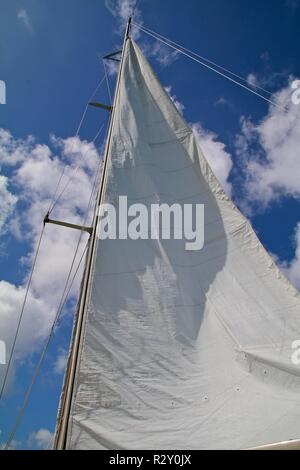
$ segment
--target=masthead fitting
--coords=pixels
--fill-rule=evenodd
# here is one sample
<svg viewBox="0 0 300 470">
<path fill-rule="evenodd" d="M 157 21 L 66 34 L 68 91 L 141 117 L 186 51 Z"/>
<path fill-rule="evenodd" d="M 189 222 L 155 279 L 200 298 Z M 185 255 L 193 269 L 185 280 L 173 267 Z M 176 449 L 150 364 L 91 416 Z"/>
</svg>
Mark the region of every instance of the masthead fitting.
<svg viewBox="0 0 300 470">
<path fill-rule="evenodd" d="M 132 17 L 130 16 L 128 19 L 126 31 L 125 35 L 126 39 L 129 37 L 131 26 Z"/>
</svg>

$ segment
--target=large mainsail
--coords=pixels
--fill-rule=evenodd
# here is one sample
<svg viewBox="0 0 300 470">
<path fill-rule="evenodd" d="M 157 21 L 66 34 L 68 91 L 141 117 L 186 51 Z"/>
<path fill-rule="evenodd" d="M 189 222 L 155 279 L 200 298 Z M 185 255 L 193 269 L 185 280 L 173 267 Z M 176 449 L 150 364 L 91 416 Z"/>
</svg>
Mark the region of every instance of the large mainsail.
<svg viewBox="0 0 300 470">
<path fill-rule="evenodd" d="M 108 155 L 104 201 L 117 204 L 118 196 L 127 196 L 130 204 L 141 202 L 149 207 L 153 203 L 205 204 L 205 236 L 203 250 L 186 251 L 184 240 L 98 240 L 91 273 L 86 315 L 81 337 L 66 437 L 66 447 L 70 449 L 143 449 L 151 448 L 176 449 L 246 448 L 300 437 L 300 367 L 292 363 L 292 342 L 300 337 L 300 301 L 298 293 L 280 272 L 257 238 L 249 223 L 225 194 L 211 170 L 191 130 L 175 107 L 133 39 L 126 40 Z"/>
</svg>

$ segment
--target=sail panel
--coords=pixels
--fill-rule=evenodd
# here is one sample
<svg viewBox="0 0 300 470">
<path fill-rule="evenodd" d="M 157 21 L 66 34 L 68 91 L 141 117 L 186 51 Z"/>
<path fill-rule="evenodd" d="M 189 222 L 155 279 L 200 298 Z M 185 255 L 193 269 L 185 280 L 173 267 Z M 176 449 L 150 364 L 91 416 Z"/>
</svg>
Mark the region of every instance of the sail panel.
<svg viewBox="0 0 300 470">
<path fill-rule="evenodd" d="M 249 223 L 226 195 L 209 166 L 192 131 L 175 107 L 140 50 L 131 38 L 126 43 L 119 91 L 116 101 L 104 202 L 117 203 L 119 196 L 128 196 L 128 204 L 141 203 L 150 209 L 151 204 L 204 204 L 204 248 L 198 251 L 186 251 L 185 240 L 117 239 L 98 240 L 91 278 L 87 317 L 82 336 L 67 437 L 67 447 L 71 449 L 231 449 L 246 448 L 300 437 L 300 368 L 291 361 L 293 341 L 300 338 L 300 301 L 298 293 L 280 272 L 259 241 Z"/>
</svg>

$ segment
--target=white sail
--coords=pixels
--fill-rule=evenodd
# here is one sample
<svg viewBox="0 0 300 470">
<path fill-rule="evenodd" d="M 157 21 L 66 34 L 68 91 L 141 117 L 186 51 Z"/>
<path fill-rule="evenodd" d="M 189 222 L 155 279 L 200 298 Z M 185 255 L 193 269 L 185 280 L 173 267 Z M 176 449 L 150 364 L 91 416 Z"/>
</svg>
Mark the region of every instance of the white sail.
<svg viewBox="0 0 300 470">
<path fill-rule="evenodd" d="M 184 240 L 98 240 L 91 278 L 86 320 L 81 338 L 75 383 L 67 433 L 67 449 L 180 449 L 247 448 L 300 437 L 300 367 L 291 361 L 293 340 L 300 339 L 300 301 L 298 293 L 280 272 L 257 238 L 249 223 L 224 193 L 203 155 L 191 130 L 178 112 L 135 43 L 127 39 L 109 151 L 105 201 L 116 202 L 119 196 L 127 196 L 129 203 L 205 204 L 205 236 L 203 250 L 186 251 Z"/>
</svg>

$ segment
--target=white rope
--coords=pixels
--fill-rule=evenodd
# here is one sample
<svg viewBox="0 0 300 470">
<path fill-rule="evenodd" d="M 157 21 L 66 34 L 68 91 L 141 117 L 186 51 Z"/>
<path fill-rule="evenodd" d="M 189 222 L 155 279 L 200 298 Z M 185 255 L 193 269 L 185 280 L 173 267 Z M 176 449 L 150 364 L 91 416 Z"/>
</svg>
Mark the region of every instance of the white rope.
<svg viewBox="0 0 300 470">
<path fill-rule="evenodd" d="M 222 72 L 207 64 L 195 57 L 181 49 L 181 46 L 175 46 L 168 42 L 166 42 L 170 40 L 164 40 L 159 37 L 157 33 L 151 32 L 147 30 L 143 27 L 133 23 L 134 26 L 138 28 L 145 33 L 151 36 L 155 39 L 159 41 L 172 48 L 178 52 L 186 56 L 207 68 L 211 70 L 246 90 L 255 95 L 266 101 L 276 107 L 286 112 L 288 111 L 287 108 L 281 106 L 257 92 L 247 86 L 228 76 Z"/>
</svg>

